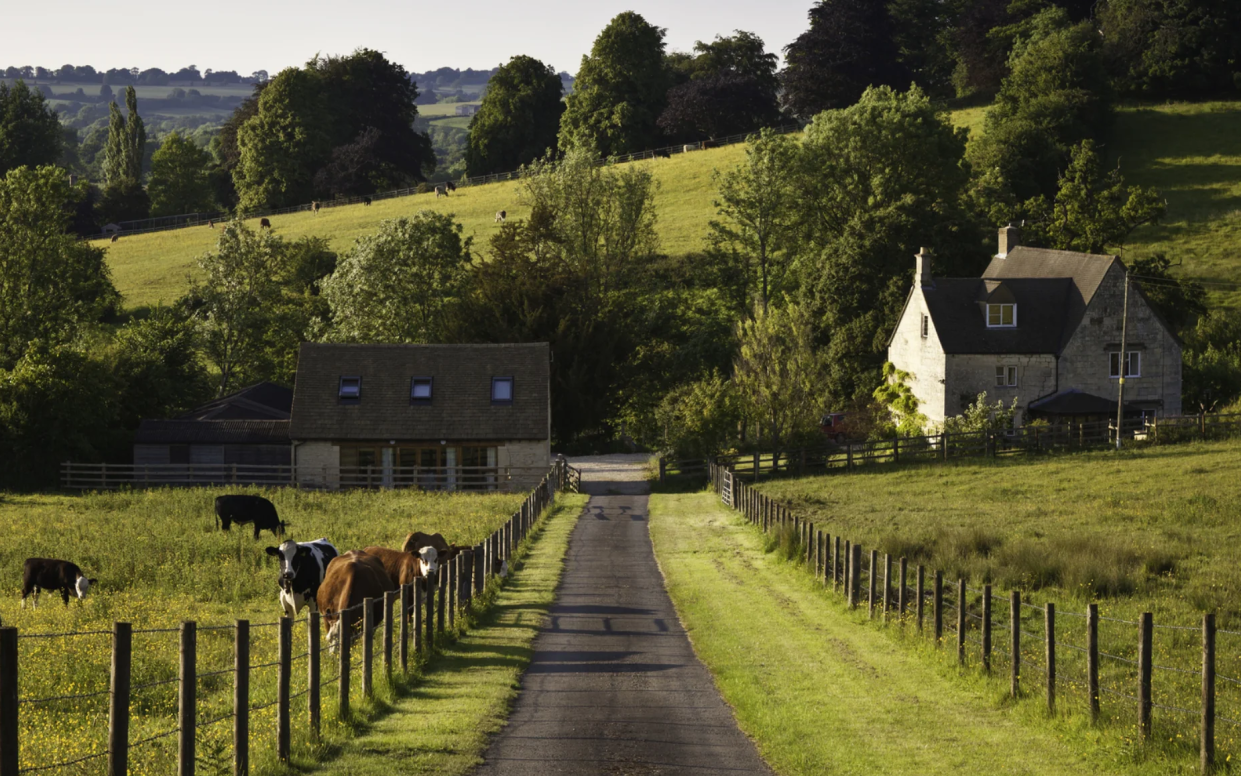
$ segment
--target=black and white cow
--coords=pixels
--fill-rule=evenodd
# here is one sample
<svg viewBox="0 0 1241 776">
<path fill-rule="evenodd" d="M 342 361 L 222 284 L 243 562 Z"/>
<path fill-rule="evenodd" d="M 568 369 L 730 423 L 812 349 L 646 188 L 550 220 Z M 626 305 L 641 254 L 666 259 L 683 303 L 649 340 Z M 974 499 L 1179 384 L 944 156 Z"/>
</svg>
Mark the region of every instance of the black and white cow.
<svg viewBox="0 0 1241 776">
<path fill-rule="evenodd" d="M 279 580 L 280 590 L 279 599 L 287 617 L 295 617 L 305 605 L 311 606 L 313 611 L 317 611 L 316 598 L 318 590 L 324 579 L 328 563 L 339 555 L 338 550 L 325 537 L 311 542 L 299 543 L 289 540 L 283 542 L 277 547 L 266 547 L 266 553 L 278 558 L 280 569 Z"/>
<path fill-rule="evenodd" d="M 90 587 L 96 580 L 87 578 L 76 564 L 67 561 L 43 558 L 28 558 L 24 565 L 21 604 L 24 608 L 28 595 L 34 593 L 34 605 L 37 606 L 40 590 L 59 591 L 65 604 L 68 605 L 71 591 L 79 600 L 84 599 Z"/>
<path fill-rule="evenodd" d="M 239 524 L 253 523 L 254 538 L 258 539 L 262 530 L 271 530 L 274 536 L 283 534 L 286 526 L 279 518 L 274 505 L 264 497 L 249 495 L 224 495 L 215 498 L 215 511 L 218 523 L 222 524 L 222 529 L 227 532 L 233 523 Z"/>
</svg>

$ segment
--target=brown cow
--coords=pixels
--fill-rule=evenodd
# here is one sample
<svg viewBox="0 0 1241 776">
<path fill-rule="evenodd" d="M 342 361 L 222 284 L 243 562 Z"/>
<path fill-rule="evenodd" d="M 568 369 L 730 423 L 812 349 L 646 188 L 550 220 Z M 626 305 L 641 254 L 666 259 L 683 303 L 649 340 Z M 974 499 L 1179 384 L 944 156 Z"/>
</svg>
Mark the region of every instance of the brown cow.
<svg viewBox="0 0 1241 776">
<path fill-rule="evenodd" d="M 363 603 L 366 598 L 382 598 L 385 592 L 396 589 L 380 559 L 365 552 L 350 551 L 333 559 L 329 564 L 317 594 L 317 603 L 327 628 L 327 636 L 333 652 L 339 643 L 338 635 L 339 613 Z M 360 627 L 362 614 L 360 610 L 352 615 L 354 623 Z M 377 607 L 381 619 L 383 607 Z"/>
<path fill-rule="evenodd" d="M 113 235 L 112 236 L 112 242 L 116 242 L 118 240 L 122 238 L 119 234 L 115 234 Z"/>
<path fill-rule="evenodd" d="M 398 587 L 408 584 L 413 584 L 417 579 L 438 573 L 434 548 L 423 548 L 425 555 L 416 555 L 411 553 L 378 546 L 365 547 L 363 551 L 380 559 L 392 583 Z M 430 560 L 426 559 L 429 554 Z"/>
<path fill-rule="evenodd" d="M 449 544 L 440 533 L 428 534 L 421 532 L 416 532 L 408 534 L 402 546 L 402 551 L 422 556 L 423 548 L 434 548 L 436 552 L 436 560 L 440 563 L 447 563 L 460 552 L 468 547 Z"/>
<path fill-rule="evenodd" d="M 320 203 L 317 201 L 313 201 L 311 204 L 311 209 L 314 215 L 317 215 L 320 209 Z"/>
</svg>

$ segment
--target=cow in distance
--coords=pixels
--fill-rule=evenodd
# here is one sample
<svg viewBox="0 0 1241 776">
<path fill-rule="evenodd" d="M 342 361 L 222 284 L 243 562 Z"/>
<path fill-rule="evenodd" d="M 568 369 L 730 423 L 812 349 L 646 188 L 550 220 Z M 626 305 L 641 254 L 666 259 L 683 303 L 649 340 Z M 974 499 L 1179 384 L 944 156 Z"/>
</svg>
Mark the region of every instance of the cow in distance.
<svg viewBox="0 0 1241 776">
<path fill-rule="evenodd" d="M 503 210 L 497 212 L 495 218 L 495 222 L 502 223 L 506 221 L 507 213 Z"/>
<path fill-rule="evenodd" d="M 37 608 L 40 591 L 59 591 L 66 606 L 71 593 L 80 601 L 85 598 L 90 587 L 96 580 L 85 576 L 77 565 L 68 561 L 44 558 L 27 558 L 23 568 L 23 583 L 21 599 L 21 606 L 25 607 L 27 597 L 33 593 L 33 605 Z"/>
<path fill-rule="evenodd" d="M 260 219 L 260 229 L 264 228 L 271 229 L 271 224 L 269 218 L 264 217 Z"/>
<path fill-rule="evenodd" d="M 215 498 L 215 512 L 217 519 L 217 525 L 227 532 L 233 522 L 239 525 L 253 523 L 254 537 L 257 541 L 262 530 L 271 530 L 274 536 L 282 536 L 288 525 L 280 520 L 273 504 L 265 498 L 252 495 L 223 495 Z"/>
</svg>

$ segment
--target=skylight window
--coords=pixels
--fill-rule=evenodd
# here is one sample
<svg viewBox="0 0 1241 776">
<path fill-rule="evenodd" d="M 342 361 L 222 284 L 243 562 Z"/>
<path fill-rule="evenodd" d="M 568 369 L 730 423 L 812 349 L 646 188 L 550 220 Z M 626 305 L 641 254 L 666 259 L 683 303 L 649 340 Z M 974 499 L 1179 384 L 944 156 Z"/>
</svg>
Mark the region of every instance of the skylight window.
<svg viewBox="0 0 1241 776">
<path fill-rule="evenodd" d="M 344 376 L 340 378 L 338 396 L 341 401 L 347 403 L 356 403 L 360 401 L 360 395 L 361 377 L 355 376 Z"/>
<path fill-rule="evenodd" d="M 513 400 L 514 380 L 512 377 L 493 377 L 491 398 L 493 404 L 511 404 Z"/>
<path fill-rule="evenodd" d="M 430 404 L 432 400 L 433 390 L 433 379 L 430 377 L 414 377 L 411 381 L 411 387 L 410 398 L 412 403 L 421 404 Z"/>
</svg>

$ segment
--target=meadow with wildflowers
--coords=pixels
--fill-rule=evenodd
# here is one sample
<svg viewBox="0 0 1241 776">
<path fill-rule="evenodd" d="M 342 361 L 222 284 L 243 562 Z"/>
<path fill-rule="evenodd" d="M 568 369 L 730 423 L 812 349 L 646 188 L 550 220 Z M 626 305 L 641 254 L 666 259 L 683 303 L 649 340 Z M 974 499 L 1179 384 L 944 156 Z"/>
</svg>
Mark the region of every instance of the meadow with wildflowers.
<svg viewBox="0 0 1241 776">
<path fill-rule="evenodd" d="M 183 620 L 197 621 L 198 721 L 198 759 L 201 773 L 231 773 L 233 623 L 240 619 L 251 621 L 251 666 L 262 666 L 251 674 L 251 707 L 265 706 L 276 698 L 276 661 L 277 564 L 263 549 L 278 543 L 268 533 L 256 541 L 247 525 L 223 533 L 216 527 L 212 501 L 224 490 L 204 488 L 127 491 L 80 495 L 0 495 L 0 622 L 19 628 L 21 768 L 36 767 L 99 755 L 107 750 L 108 696 L 112 622 L 129 622 L 134 627 L 130 771 L 135 774 L 167 773 L 175 762 L 177 715 L 178 629 Z M 304 541 L 326 536 L 342 551 L 376 544 L 397 547 L 409 531 L 441 532 L 453 544 L 477 544 L 521 506 L 522 494 L 444 494 L 407 491 L 354 491 L 338 493 L 240 488 L 228 492 L 252 492 L 270 498 L 289 527 L 288 538 Z M 36 556 L 71 560 L 97 581 L 85 601 L 63 605 L 58 594 L 44 593 L 38 607 L 19 605 L 23 560 Z M 275 706 L 268 706 L 251 714 L 252 772 L 274 772 Z M 294 702 L 295 757 L 314 759 L 325 753 L 305 741 L 304 707 Z M 56 771 L 65 774 L 103 773 L 106 760 L 98 757 Z M 293 665 L 292 694 L 306 689 L 305 660 Z M 293 632 L 294 656 L 305 653 L 306 624 L 299 620 Z M 333 687 L 323 688 L 325 722 Z M 323 679 L 335 673 L 325 652 Z"/>
</svg>

